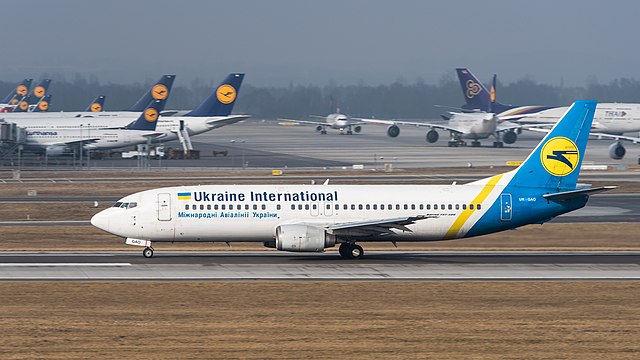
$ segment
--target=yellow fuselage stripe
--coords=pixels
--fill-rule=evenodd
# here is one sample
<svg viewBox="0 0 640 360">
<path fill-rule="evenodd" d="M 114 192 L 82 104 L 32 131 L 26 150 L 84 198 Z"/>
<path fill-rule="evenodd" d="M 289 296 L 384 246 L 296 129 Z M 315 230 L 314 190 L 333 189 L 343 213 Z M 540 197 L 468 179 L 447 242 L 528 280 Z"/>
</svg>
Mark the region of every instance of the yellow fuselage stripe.
<svg viewBox="0 0 640 360">
<path fill-rule="evenodd" d="M 455 238 L 458 233 L 463 226 L 475 210 L 470 210 L 472 209 L 468 208 L 462 212 L 455 221 L 445 235 L 444 239 L 451 239 Z M 495 176 L 490 179 L 477 196 L 473 199 L 472 203 L 476 206 L 484 201 L 491 192 L 496 184 L 497 184 L 503 175 L 504 174 L 500 174 Z"/>
</svg>

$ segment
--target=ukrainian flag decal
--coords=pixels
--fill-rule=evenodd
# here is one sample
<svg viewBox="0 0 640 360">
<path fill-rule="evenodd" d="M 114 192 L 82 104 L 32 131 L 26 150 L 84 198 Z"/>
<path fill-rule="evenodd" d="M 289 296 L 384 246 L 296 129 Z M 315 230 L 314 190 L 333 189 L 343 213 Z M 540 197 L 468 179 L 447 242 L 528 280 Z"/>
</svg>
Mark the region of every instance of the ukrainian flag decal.
<svg viewBox="0 0 640 360">
<path fill-rule="evenodd" d="M 191 192 L 182 192 L 184 193 L 179 193 L 177 194 L 178 198 L 178 200 L 191 200 Z"/>
</svg>

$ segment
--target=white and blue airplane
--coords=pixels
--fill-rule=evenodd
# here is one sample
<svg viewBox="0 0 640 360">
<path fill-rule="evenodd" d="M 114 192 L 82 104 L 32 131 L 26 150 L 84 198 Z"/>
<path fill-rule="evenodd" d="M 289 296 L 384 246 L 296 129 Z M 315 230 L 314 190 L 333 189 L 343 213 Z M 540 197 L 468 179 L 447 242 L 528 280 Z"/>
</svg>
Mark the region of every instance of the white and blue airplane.
<svg viewBox="0 0 640 360">
<path fill-rule="evenodd" d="M 139 192 L 120 199 L 115 205 L 96 214 L 90 221 L 93 225 L 109 233 L 126 238 L 126 244 L 144 247 L 143 256 L 153 257 L 153 242 L 263 242 L 265 246 L 291 252 L 320 252 L 339 244 L 340 256 L 350 259 L 362 258 L 364 251 L 358 243 L 368 242 L 433 241 L 472 237 L 516 228 L 530 224 L 541 224 L 559 215 L 584 207 L 590 195 L 614 188 L 576 185 L 596 107 L 596 101 L 576 101 L 522 164 L 514 170 L 462 185 L 329 185 L 328 181 L 322 185 L 218 185 L 167 187 Z"/>
</svg>

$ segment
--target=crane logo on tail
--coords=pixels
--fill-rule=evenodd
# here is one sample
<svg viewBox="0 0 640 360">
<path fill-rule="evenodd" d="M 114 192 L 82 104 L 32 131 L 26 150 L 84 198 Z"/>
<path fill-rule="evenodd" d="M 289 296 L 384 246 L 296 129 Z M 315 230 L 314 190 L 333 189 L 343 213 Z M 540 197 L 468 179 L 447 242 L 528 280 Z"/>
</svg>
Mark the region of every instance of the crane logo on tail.
<svg viewBox="0 0 640 360">
<path fill-rule="evenodd" d="M 580 154 L 576 145 L 573 141 L 565 137 L 554 137 L 546 142 L 543 146 L 541 152 L 541 163 L 546 171 L 555 176 L 565 176 L 570 174 L 577 168 L 580 158 Z"/>
<path fill-rule="evenodd" d="M 154 100 L 166 100 L 169 94 L 168 88 L 165 85 L 161 84 L 156 84 L 152 89 L 152 96 Z"/>
<path fill-rule="evenodd" d="M 42 86 L 37 86 L 34 90 L 34 95 L 38 98 L 42 98 L 46 93 L 46 89 Z"/>
<path fill-rule="evenodd" d="M 149 108 L 145 110 L 144 115 L 144 119 L 149 122 L 155 122 L 158 118 L 159 114 L 157 110 L 153 108 Z"/>
<path fill-rule="evenodd" d="M 472 80 L 468 80 L 466 83 L 466 94 L 467 98 L 471 99 L 473 98 L 480 93 L 481 89 L 481 86 L 477 83 Z"/>
<path fill-rule="evenodd" d="M 234 87 L 228 84 L 224 84 L 217 88 L 216 94 L 218 101 L 219 101 L 224 104 L 228 104 L 233 102 L 235 100 L 236 96 L 236 91 Z"/>
<path fill-rule="evenodd" d="M 43 111 L 47 111 L 49 108 L 49 103 L 45 100 L 43 100 L 39 102 L 38 106 L 39 110 Z"/>
<path fill-rule="evenodd" d="M 16 90 L 16 94 L 23 96 L 26 96 L 28 92 L 28 90 L 26 86 L 24 85 L 19 85 Z"/>
<path fill-rule="evenodd" d="M 103 108 L 101 104 L 99 103 L 93 103 L 91 106 L 91 112 L 101 112 Z"/>
</svg>

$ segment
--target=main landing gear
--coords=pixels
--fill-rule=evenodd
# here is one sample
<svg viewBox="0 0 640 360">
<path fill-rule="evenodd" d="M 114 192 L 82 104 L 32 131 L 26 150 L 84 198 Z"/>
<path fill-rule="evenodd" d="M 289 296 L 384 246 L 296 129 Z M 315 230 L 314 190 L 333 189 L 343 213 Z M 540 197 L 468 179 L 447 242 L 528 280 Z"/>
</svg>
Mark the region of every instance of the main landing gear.
<svg viewBox="0 0 640 360">
<path fill-rule="evenodd" d="M 352 243 L 342 243 L 339 248 L 339 252 L 342 258 L 347 259 L 359 259 L 363 257 L 364 253 L 364 251 L 362 247 L 356 244 Z"/>
<path fill-rule="evenodd" d="M 143 251 L 143 255 L 145 258 L 149 258 L 153 257 L 153 255 L 154 251 L 152 247 L 145 247 Z"/>
</svg>

